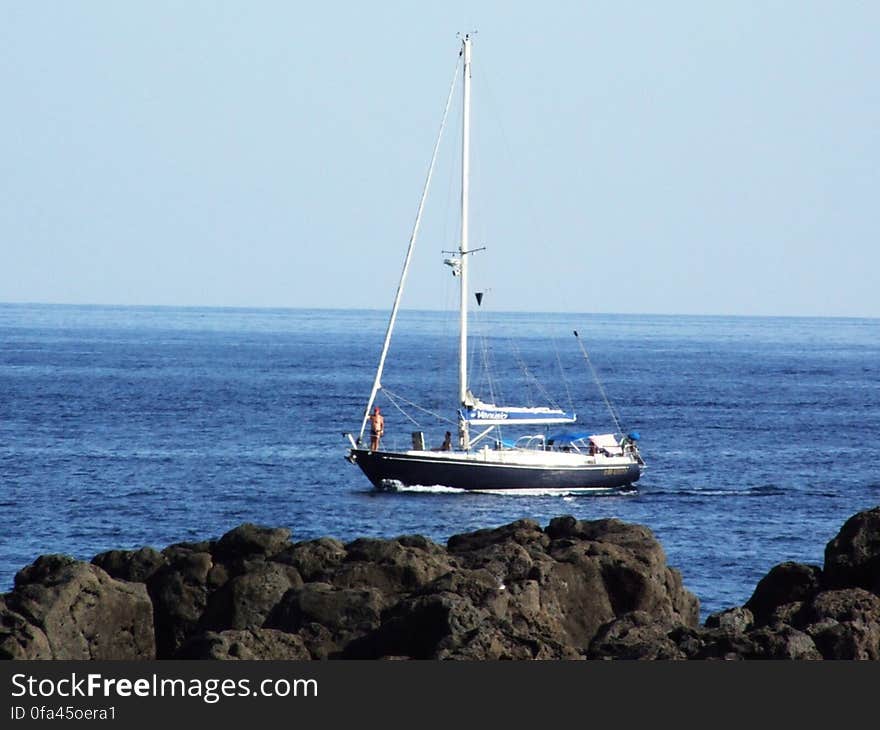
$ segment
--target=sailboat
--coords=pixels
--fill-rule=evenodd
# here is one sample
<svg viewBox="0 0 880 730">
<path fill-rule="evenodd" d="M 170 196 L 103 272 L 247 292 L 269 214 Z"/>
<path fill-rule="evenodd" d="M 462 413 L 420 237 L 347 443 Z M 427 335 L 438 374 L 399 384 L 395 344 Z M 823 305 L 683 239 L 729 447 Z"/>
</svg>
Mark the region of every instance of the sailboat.
<svg viewBox="0 0 880 730">
<path fill-rule="evenodd" d="M 463 78 L 461 155 L 461 225 L 458 251 L 444 261 L 459 282 L 457 443 L 453 446 L 449 434 L 441 449 L 426 449 L 423 432 L 412 433 L 412 449 L 382 449 L 380 438 L 374 437 L 368 446 L 364 441 L 367 424 L 378 410 L 374 404 L 380 390 L 383 371 L 442 136 L 458 74 L 456 68 L 404 262 L 377 369 L 357 438 L 348 432 L 348 461 L 357 465 L 376 488 L 435 487 L 472 491 L 543 493 L 577 493 L 629 489 L 640 477 L 645 464 L 638 449 L 639 432 L 624 433 L 602 388 L 602 393 L 618 428 L 616 433 L 591 433 L 578 427 L 576 413 L 546 406 L 501 405 L 483 401 L 469 390 L 468 376 L 469 257 L 479 249 L 472 248 L 469 239 L 469 196 L 472 35 L 462 36 L 459 57 Z M 505 434 L 527 427 L 529 432 L 514 441 L 500 437 L 502 426 Z M 550 427 L 564 429 L 550 434 Z M 543 432 L 535 433 L 536 427 L 543 427 Z"/>
</svg>

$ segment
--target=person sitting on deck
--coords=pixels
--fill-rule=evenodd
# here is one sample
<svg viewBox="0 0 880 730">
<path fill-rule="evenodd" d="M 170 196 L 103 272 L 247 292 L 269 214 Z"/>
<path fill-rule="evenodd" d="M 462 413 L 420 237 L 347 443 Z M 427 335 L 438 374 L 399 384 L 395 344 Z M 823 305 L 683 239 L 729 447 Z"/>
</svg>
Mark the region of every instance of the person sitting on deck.
<svg viewBox="0 0 880 730">
<path fill-rule="evenodd" d="M 441 451 L 452 451 L 451 432 L 447 431 L 445 434 L 445 438 L 441 447 Z"/>
</svg>

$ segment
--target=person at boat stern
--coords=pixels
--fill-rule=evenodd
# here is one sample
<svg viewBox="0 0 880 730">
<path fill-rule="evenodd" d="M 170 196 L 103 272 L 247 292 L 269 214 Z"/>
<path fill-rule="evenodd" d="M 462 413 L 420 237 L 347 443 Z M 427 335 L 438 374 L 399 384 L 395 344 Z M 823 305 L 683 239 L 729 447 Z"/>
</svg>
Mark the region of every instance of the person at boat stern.
<svg viewBox="0 0 880 730">
<path fill-rule="evenodd" d="M 370 416 L 371 432 L 371 437 L 370 450 L 374 451 L 378 450 L 381 437 L 384 435 L 384 418 L 381 414 L 380 409 L 377 405 L 373 410 L 373 414 Z"/>
</svg>

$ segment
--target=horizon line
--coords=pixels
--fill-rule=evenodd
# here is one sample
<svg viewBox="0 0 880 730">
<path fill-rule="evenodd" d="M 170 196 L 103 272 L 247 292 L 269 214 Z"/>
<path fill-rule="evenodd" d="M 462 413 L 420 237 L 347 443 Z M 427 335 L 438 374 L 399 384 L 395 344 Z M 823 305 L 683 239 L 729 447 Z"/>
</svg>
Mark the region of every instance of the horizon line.
<svg viewBox="0 0 880 730">
<path fill-rule="evenodd" d="M 90 302 L 84 303 L 31 301 L 0 301 L 0 306 L 23 307 L 117 308 L 130 309 L 174 309 L 234 311 L 306 311 L 390 313 L 387 308 L 365 307 L 347 307 L 272 305 L 163 304 L 143 304 Z M 500 309 L 496 310 L 481 310 L 490 314 L 519 314 L 611 316 L 660 317 L 671 317 L 750 318 L 757 319 L 840 319 L 879 320 L 880 315 L 826 314 L 754 314 L 710 312 L 702 313 L 667 312 L 527 310 Z M 438 313 L 453 311 L 453 309 L 400 307 L 402 311 L 413 312 Z"/>
</svg>

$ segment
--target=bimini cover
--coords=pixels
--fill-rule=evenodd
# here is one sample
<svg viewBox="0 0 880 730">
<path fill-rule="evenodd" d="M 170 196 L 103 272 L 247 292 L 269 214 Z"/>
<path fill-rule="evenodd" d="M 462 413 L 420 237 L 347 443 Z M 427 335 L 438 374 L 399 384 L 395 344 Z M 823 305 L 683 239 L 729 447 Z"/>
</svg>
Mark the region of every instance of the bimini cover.
<svg viewBox="0 0 880 730">
<path fill-rule="evenodd" d="M 592 435 L 589 440 L 591 444 L 595 445 L 598 449 L 606 451 L 609 455 L 621 455 L 624 451 L 613 434 L 602 434 L 600 435 Z"/>
<path fill-rule="evenodd" d="M 475 400 L 472 406 L 463 411 L 463 417 L 472 425 L 482 426 L 505 425 L 546 425 L 576 422 L 576 414 L 546 407 L 522 407 L 500 406 Z"/>
</svg>

